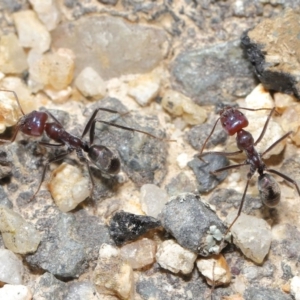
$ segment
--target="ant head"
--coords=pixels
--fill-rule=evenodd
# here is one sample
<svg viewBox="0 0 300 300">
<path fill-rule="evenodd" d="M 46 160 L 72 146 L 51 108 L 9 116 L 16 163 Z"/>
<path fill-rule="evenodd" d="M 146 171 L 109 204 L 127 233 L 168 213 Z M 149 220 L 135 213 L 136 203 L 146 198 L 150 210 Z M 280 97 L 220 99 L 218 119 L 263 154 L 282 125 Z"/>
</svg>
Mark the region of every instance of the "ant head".
<svg viewBox="0 0 300 300">
<path fill-rule="evenodd" d="M 20 123 L 20 131 L 27 135 L 35 137 L 38 137 L 42 135 L 44 131 L 45 124 L 48 118 L 48 116 L 45 112 L 33 111 L 32 112 L 22 117 Z"/>
<path fill-rule="evenodd" d="M 247 127 L 249 123 L 246 117 L 243 113 L 236 109 L 231 107 L 226 107 L 220 111 L 220 118 L 221 124 L 224 129 L 229 135 L 233 135 L 235 134 L 243 128 Z"/>
<path fill-rule="evenodd" d="M 262 202 L 267 206 L 269 207 L 273 207 L 277 205 L 279 203 L 281 194 L 280 188 L 277 182 L 274 178 L 274 177 L 269 174 L 261 174 L 258 179 L 258 188 Z"/>
<path fill-rule="evenodd" d="M 91 160 L 99 169 L 100 170 L 108 174 L 112 175 L 117 174 L 120 170 L 120 162 L 119 158 L 117 158 L 111 150 L 104 146 L 98 145 L 93 145 L 89 148 L 88 155 Z"/>
</svg>

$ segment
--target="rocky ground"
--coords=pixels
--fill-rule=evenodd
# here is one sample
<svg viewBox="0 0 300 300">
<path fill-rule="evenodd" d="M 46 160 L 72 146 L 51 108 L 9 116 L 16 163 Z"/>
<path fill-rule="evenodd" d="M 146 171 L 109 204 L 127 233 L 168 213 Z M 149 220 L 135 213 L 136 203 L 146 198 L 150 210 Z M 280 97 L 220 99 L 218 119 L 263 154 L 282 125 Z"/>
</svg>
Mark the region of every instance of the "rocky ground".
<svg viewBox="0 0 300 300">
<path fill-rule="evenodd" d="M 205 155 L 205 162 L 196 157 L 218 118 L 218 112 L 226 106 L 270 109 L 259 111 L 243 110 L 249 121 L 248 131 L 258 138 L 272 107 L 276 107 L 264 137 L 256 147 L 262 153 L 275 141 L 289 131 L 294 132 L 264 156 L 267 166 L 285 174 L 300 184 L 299 135 L 298 60 L 297 34 L 300 30 L 297 11 L 300 1 L 253 1 L 241 0 L 219 1 L 153 1 L 109 0 L 5 1 L 0 2 L 0 89 L 15 91 L 25 116 L 34 110 L 50 113 L 55 118 L 48 122 L 60 122 L 65 130 L 85 141 L 84 150 L 102 145 L 113 156 L 116 172 L 111 172 L 105 164 L 96 166 L 94 157 L 88 152 L 82 153 L 90 162 L 90 173 L 84 159 L 74 153 L 44 169 L 48 162 L 65 153 L 66 146 L 46 147 L 51 141 L 48 136 L 32 137 L 22 130 L 13 143 L 2 143 L 0 150 L 1 173 L 0 198 L 0 299 L 160 299 L 300 299 L 299 256 L 300 236 L 299 203 L 300 197 L 295 186 L 276 176 L 281 190 L 281 201 L 274 209 L 262 205 L 257 186 L 258 176 L 254 176 L 249 185 L 242 214 L 225 240 L 226 228 L 237 213 L 246 183 L 248 166 L 213 175 L 209 172 L 242 161 L 245 157 L 239 154 L 230 160 L 218 155 Z M 0 95 L 0 130 L 2 139 L 11 139 L 18 128 L 18 120 L 23 116 L 14 93 L 2 91 Z M 219 124 L 203 151 L 236 151 L 235 137 L 229 137 Z M 277 28 L 290 24 L 293 30 L 278 30 L 286 37 L 271 35 L 274 17 Z M 94 130 L 90 129 L 88 121 L 93 112 L 100 108 Z M 256 73 L 266 86 L 276 90 L 273 96 L 260 84 L 251 62 L 256 66 Z M 251 58 L 250 62 L 241 46 L 241 36 Z M 245 31 L 262 23 L 267 24 L 245 35 Z M 45 179 L 39 192 L 35 194 L 42 178 L 45 169 Z M 265 38 L 272 46 L 260 48 Z M 287 22 L 283 11 L 290 8 Z"/>
</svg>

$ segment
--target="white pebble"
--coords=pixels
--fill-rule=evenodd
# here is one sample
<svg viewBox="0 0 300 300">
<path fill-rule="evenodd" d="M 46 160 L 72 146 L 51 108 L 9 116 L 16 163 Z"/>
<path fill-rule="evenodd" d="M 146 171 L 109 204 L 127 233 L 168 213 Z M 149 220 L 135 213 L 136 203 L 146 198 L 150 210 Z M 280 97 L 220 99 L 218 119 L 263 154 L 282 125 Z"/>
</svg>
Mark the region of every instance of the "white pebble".
<svg viewBox="0 0 300 300">
<path fill-rule="evenodd" d="M 13 285 L 7 284 L 5 285 L 0 290 L 0 299 L 11 300 L 30 300 L 32 299 L 32 295 L 31 291 L 28 287 L 21 285 Z"/>
<path fill-rule="evenodd" d="M 98 98 L 102 99 L 105 96 L 106 92 L 106 85 L 104 81 L 100 76 L 94 69 L 90 67 L 85 67 L 80 73 L 77 77 L 75 81 L 75 85 L 80 92 L 86 97 L 91 97 Z"/>
<path fill-rule="evenodd" d="M 291 293 L 295 298 L 295 300 L 300 300 L 300 277 L 298 276 L 294 276 L 291 281 L 290 287 L 291 289 Z"/>
<path fill-rule="evenodd" d="M 54 200 L 56 204 L 61 211 L 66 212 L 70 211 L 76 207 L 80 203 L 86 199 L 90 195 L 89 184 L 89 180 L 83 176 L 79 168 L 78 168 L 66 163 L 62 163 L 60 166 L 53 171 L 51 180 L 49 184 L 49 189 Z"/>
<path fill-rule="evenodd" d="M 182 153 L 178 155 L 176 160 L 179 167 L 181 169 L 185 168 L 187 165 L 187 164 L 190 160 L 189 156 L 185 153 Z"/>
<path fill-rule="evenodd" d="M 24 272 L 24 270 L 22 262 L 12 251 L 5 249 L 0 249 L 0 281 L 5 283 L 14 284 L 22 284 L 22 279 Z M 2 299 L 1 296 L 0 299 Z"/>
<path fill-rule="evenodd" d="M 29 48 L 35 48 L 38 52 L 43 53 L 49 49 L 51 41 L 51 37 L 48 31 L 44 25 L 39 20 L 37 16 L 34 11 L 30 10 L 22 10 L 24 11 L 17 12 L 13 14 L 13 17 L 18 34 L 19 40 L 22 47 Z"/>
<path fill-rule="evenodd" d="M 141 203 L 142 209 L 146 214 L 146 215 L 157 218 L 164 206 L 167 202 L 169 198 L 167 193 L 164 190 L 153 184 L 146 184 L 141 187 Z"/>
<path fill-rule="evenodd" d="M 167 269 L 173 273 L 177 273 L 182 272 L 183 274 L 187 274 L 191 273 L 194 267 L 194 263 L 197 257 L 195 253 L 182 247 L 173 240 L 165 240 L 160 246 L 159 244 L 158 250 L 156 254 L 156 259 L 159 264 L 162 268 Z"/>
<path fill-rule="evenodd" d="M 268 254 L 271 244 L 272 237 L 270 225 L 264 220 L 259 218 L 242 213 L 232 227 L 231 231 L 234 240 L 234 244 L 240 248 L 244 255 L 253 261 L 259 264 L 262 263 L 266 255 Z M 227 225 L 230 225 L 236 216 L 237 212 L 231 212 L 227 217 L 225 221 Z M 251 226 L 251 224 L 255 224 L 255 226 Z"/>
</svg>

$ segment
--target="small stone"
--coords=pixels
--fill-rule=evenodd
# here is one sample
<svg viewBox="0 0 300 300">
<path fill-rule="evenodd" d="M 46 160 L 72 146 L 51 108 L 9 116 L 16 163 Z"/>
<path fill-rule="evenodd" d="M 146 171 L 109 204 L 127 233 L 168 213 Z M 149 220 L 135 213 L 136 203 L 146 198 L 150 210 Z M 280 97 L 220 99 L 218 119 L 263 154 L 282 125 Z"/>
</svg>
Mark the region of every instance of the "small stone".
<svg viewBox="0 0 300 300">
<path fill-rule="evenodd" d="M 23 265 L 21 261 L 12 251 L 5 249 L 0 249 L 0 282 L 12 284 L 22 284 L 22 282 L 24 271 Z M 3 298 L 0 297 L 0 299 L 5 299 Z"/>
<path fill-rule="evenodd" d="M 143 268 L 150 265 L 154 263 L 155 259 L 156 245 L 156 243 L 150 239 L 146 238 L 143 238 L 143 239 L 124 245 L 120 250 L 121 257 L 126 261 L 128 261 L 131 265 L 134 270 Z"/>
<path fill-rule="evenodd" d="M 247 300 L 291 300 L 291 297 L 280 290 L 271 288 L 269 288 L 255 284 L 255 285 L 247 287 L 247 288 L 244 294 L 244 299 Z"/>
<path fill-rule="evenodd" d="M 152 217 L 145 216 L 141 215 L 137 215 L 121 211 L 114 214 L 111 220 L 109 229 L 110 235 L 116 244 L 116 245 L 121 246 L 127 242 L 135 240 L 149 231 L 157 228 L 161 227 L 160 221 Z"/>
<path fill-rule="evenodd" d="M 0 299 L 11 300 L 30 300 L 32 299 L 32 295 L 31 291 L 28 287 L 21 285 L 13 285 L 7 284 L 3 286 L 5 287 L 0 288 Z"/>
<path fill-rule="evenodd" d="M 30 79 L 37 84 L 48 87 L 58 90 L 66 89 L 73 79 L 74 63 L 74 55 L 71 50 L 67 49 L 60 48 L 55 52 L 42 55 L 36 52 L 32 52 L 31 57 L 29 63 L 30 67 L 29 68 Z"/>
<path fill-rule="evenodd" d="M 225 156 L 214 154 L 207 154 L 202 157 L 203 161 L 196 157 L 187 164 L 192 169 L 196 176 L 198 183 L 198 189 L 200 193 L 206 193 L 212 190 L 226 178 L 228 174 L 228 171 L 224 171 L 216 174 L 212 174 L 212 172 L 218 169 L 225 167 L 229 165 L 229 160 Z"/>
<path fill-rule="evenodd" d="M 25 254 L 35 252 L 41 240 L 40 234 L 33 225 L 25 221 L 20 215 L 16 213 L 12 210 L 4 206 L 0 206 L 0 230 L 2 234 L 3 240 L 6 247 L 7 248 L 15 253 Z"/>
<path fill-rule="evenodd" d="M 100 296 L 97 291 L 95 285 L 90 282 L 85 281 L 83 282 L 73 282 L 69 285 L 68 292 L 64 299 L 65 300 L 103 300 L 102 295 Z"/>
<path fill-rule="evenodd" d="M 298 103 L 297 102 L 297 100 L 294 96 L 277 92 L 273 94 L 274 101 L 276 109 L 276 111 L 277 111 L 282 114 L 287 109 L 294 104 Z M 284 119 L 281 115 L 280 121 Z"/>
<path fill-rule="evenodd" d="M 140 199 L 142 209 L 145 213 L 147 215 L 152 217 L 157 218 L 165 204 L 168 200 L 169 199 L 168 195 L 164 190 L 153 184 L 146 184 L 141 187 L 141 201 Z"/>
<path fill-rule="evenodd" d="M 104 81 L 94 69 L 90 67 L 85 67 L 76 78 L 75 83 L 75 85 L 80 92 L 86 97 L 92 97 L 101 99 L 105 96 L 106 92 L 106 86 Z"/>
<path fill-rule="evenodd" d="M 152 72 L 152 73 L 139 76 L 136 80 L 129 82 L 129 86 L 128 95 L 133 97 L 136 101 L 136 102 L 142 106 L 146 106 L 147 105 L 158 95 L 160 87 L 160 80 L 159 76 L 156 72 Z"/>
<path fill-rule="evenodd" d="M 107 244 L 103 244 L 100 249 L 99 254 L 98 262 L 93 275 L 93 281 L 97 287 L 98 291 L 108 292 L 112 292 L 118 296 L 122 299 L 131 299 L 133 292 L 134 281 L 133 280 L 133 272 L 132 268 L 129 263 L 124 260 L 120 255 L 120 251 L 117 248 Z"/>
<path fill-rule="evenodd" d="M 188 153 L 182 153 L 178 155 L 176 159 L 177 165 L 178 165 L 180 169 L 184 169 L 187 165 L 189 161 L 190 158 L 189 157 L 187 154 Z"/>
<path fill-rule="evenodd" d="M 26 59 L 26 55 L 23 49 L 20 45 L 17 36 L 12 33 L 10 34 L 1 36 L 0 45 L 0 71 L 6 74 L 19 74 L 26 70 L 28 66 Z"/>
<path fill-rule="evenodd" d="M 272 236 L 271 231 L 271 227 L 265 220 L 250 216 L 242 213 L 234 224 L 231 229 L 231 233 L 234 240 L 234 244 L 240 248 L 244 255 L 256 263 L 261 264 L 268 253 L 271 245 Z M 231 212 L 226 219 L 226 224 L 230 225 L 236 216 L 236 212 Z M 249 224 L 255 224 L 255 226 L 249 226 Z"/>
<path fill-rule="evenodd" d="M 33 7 L 34 10 L 37 14 L 39 18 L 43 23 L 49 31 L 50 31 L 56 28 L 61 19 L 61 14 L 59 10 L 57 5 L 56 0 L 29 0 L 29 1 Z"/>
<path fill-rule="evenodd" d="M 176 274 L 180 272 L 184 274 L 188 274 L 191 273 L 194 267 L 194 263 L 197 257 L 195 253 L 182 247 L 172 240 L 167 240 L 162 243 L 158 248 L 156 255 L 156 259 L 162 268 L 167 269 L 172 272 Z"/>
<path fill-rule="evenodd" d="M 199 270 L 201 274 L 205 276 L 208 284 L 211 285 L 224 285 L 230 283 L 231 279 L 231 273 L 228 265 L 223 255 L 214 255 L 213 257 L 209 258 L 202 258 L 197 260 L 197 267 Z"/>
<path fill-rule="evenodd" d="M 72 96 L 73 90 L 69 85 L 66 89 L 60 90 L 56 90 L 52 88 L 48 88 L 44 89 L 45 94 L 55 103 L 60 104 L 62 104 L 68 101 L 71 96 Z"/>
<path fill-rule="evenodd" d="M 192 179 L 185 173 L 184 172 L 180 172 L 178 175 L 173 178 L 172 179 L 170 183 L 166 185 L 166 189 L 169 196 L 175 196 L 181 193 L 192 193 L 196 191 L 196 182 Z"/>
<path fill-rule="evenodd" d="M 290 286 L 291 292 L 291 293 L 295 298 L 295 300 L 300 300 L 300 277 L 298 276 L 294 276 L 291 280 Z"/>
<path fill-rule="evenodd" d="M 171 90 L 167 90 L 164 95 L 161 102 L 162 107 L 174 116 L 183 116 L 184 121 L 190 125 L 194 125 L 201 124 L 206 120 L 207 116 L 206 110 L 196 104 L 189 98 L 178 92 Z"/>
<path fill-rule="evenodd" d="M 49 33 L 45 26 L 40 22 L 37 16 L 34 11 L 30 10 L 23 10 L 13 14 L 13 17 L 18 34 L 19 40 L 22 47 L 29 48 L 33 48 L 39 52 L 43 53 L 49 49 L 51 41 L 51 38 Z"/>
<path fill-rule="evenodd" d="M 199 196 L 197 196 L 191 193 L 185 193 L 172 198 L 165 206 L 160 216 L 162 225 L 176 240 L 181 246 L 194 252 L 206 256 L 219 250 L 218 247 L 220 240 L 219 236 L 225 233 L 225 227 L 221 221 L 210 207 L 201 201 Z M 221 233 L 216 235 L 216 232 Z"/>
</svg>

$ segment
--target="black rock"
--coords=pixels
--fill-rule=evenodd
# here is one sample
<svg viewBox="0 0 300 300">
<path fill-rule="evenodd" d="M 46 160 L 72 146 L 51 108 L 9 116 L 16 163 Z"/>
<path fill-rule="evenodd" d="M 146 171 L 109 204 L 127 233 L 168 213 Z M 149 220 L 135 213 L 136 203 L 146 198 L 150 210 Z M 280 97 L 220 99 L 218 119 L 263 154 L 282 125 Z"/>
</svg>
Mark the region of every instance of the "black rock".
<svg viewBox="0 0 300 300">
<path fill-rule="evenodd" d="M 198 189 L 200 193 L 207 193 L 213 189 L 227 177 L 229 171 L 225 171 L 215 174 L 211 174 L 211 172 L 229 165 L 229 160 L 225 156 L 213 154 L 208 154 L 202 157 L 205 161 L 205 162 L 196 157 L 187 164 L 194 172 L 196 176 L 197 180 L 199 184 Z"/>
<path fill-rule="evenodd" d="M 111 237 L 118 246 L 120 246 L 128 242 L 133 241 L 137 239 L 152 229 L 161 227 L 160 221 L 152 217 L 140 215 L 133 214 L 122 211 L 115 213 L 110 222 L 109 232 Z"/>
<path fill-rule="evenodd" d="M 211 226 L 214 226 L 221 234 L 225 233 L 226 229 L 222 222 L 218 217 L 215 212 L 211 210 L 209 206 L 201 201 L 199 196 L 190 193 L 186 193 L 173 198 L 165 206 L 160 216 L 162 225 L 177 241 L 180 245 L 195 252 L 205 256 L 214 251 L 211 248 L 218 244 L 218 239 L 210 245 L 207 241 L 207 237 L 210 236 L 214 238 L 214 234 L 211 230 Z"/>
</svg>

